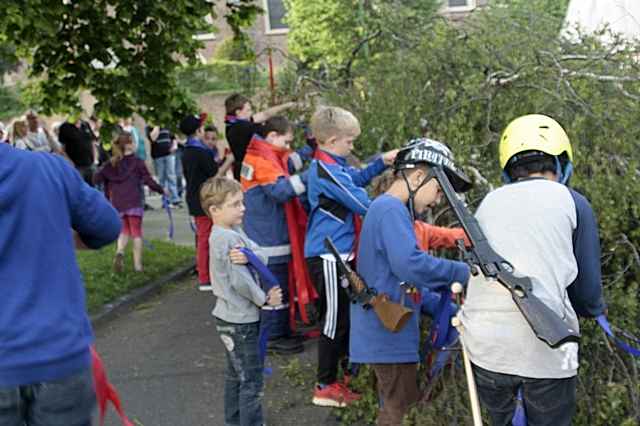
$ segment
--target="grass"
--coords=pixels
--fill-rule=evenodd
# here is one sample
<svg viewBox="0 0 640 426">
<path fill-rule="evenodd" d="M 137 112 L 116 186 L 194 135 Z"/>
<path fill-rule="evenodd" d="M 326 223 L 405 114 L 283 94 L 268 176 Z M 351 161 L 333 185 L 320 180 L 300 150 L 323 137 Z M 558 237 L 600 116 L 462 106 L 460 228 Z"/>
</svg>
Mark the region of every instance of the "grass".
<svg viewBox="0 0 640 426">
<path fill-rule="evenodd" d="M 84 278 L 87 295 L 87 306 L 90 313 L 94 313 L 102 306 L 125 294 L 185 265 L 194 259 L 195 253 L 194 248 L 175 245 L 170 242 L 159 240 L 152 240 L 145 245 L 143 257 L 144 272 L 138 273 L 133 271 L 131 248 L 131 243 L 125 254 L 125 268 L 123 274 L 114 274 L 112 267 L 112 263 L 115 250 L 115 243 L 96 251 L 77 251 L 77 257 L 79 266 Z"/>
</svg>

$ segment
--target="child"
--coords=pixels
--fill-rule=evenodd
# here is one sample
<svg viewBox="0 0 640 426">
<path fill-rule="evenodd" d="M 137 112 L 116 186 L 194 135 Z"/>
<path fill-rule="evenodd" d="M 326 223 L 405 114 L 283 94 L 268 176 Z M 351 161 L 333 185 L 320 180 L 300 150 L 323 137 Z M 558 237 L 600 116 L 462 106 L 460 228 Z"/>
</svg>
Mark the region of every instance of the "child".
<svg viewBox="0 0 640 426">
<path fill-rule="evenodd" d="M 471 245 L 463 229 L 458 227 L 454 228 L 450 228 L 435 226 L 418 219 L 414 220 L 414 229 L 418 245 L 421 250 L 426 251 L 444 248 L 456 248 L 457 240 L 464 240 L 466 246 Z M 384 173 L 374 179 L 371 186 L 371 191 L 372 199 L 385 193 L 396 179 L 395 174 L 393 170 L 386 170 Z"/>
<path fill-rule="evenodd" d="M 381 402 L 377 425 L 399 425 L 410 406 L 418 401 L 417 370 L 419 359 L 419 313 L 421 307 L 407 293 L 458 281 L 466 285 L 469 275 L 469 268 L 465 263 L 432 257 L 417 247 L 416 236 L 413 227 L 414 217 L 430 206 L 437 204 L 442 196 L 439 185 L 429 167 L 443 167 L 448 175 L 452 176 L 457 191 L 468 188 L 467 178 L 456 169 L 450 152 L 442 143 L 423 139 L 410 144 L 398 153 L 394 166 L 396 173 L 395 180 L 387 191 L 372 202 L 364 219 L 358 253 L 358 271 L 366 283 L 379 294 L 386 294 L 392 302 L 401 303 L 414 310 L 412 317 L 398 332 L 393 333 L 385 328 L 372 309 L 365 309 L 359 304 L 351 304 L 351 336 L 349 355 L 353 362 L 371 364 L 377 379 L 377 389 Z"/>
<path fill-rule="evenodd" d="M 520 117 L 511 122 L 504 131 L 499 146 L 500 165 L 507 184 L 488 194 L 477 210 L 475 216 L 486 237 L 495 251 L 513 264 L 517 273 L 532 278 L 534 292 L 540 300 L 562 317 L 572 329 L 579 330 L 578 316 L 596 317 L 604 313 L 605 305 L 602 295 L 598 226 L 592 209 L 586 198 L 567 186 L 572 169 L 572 151 L 569 139 L 563 128 L 550 117 L 535 114 Z M 520 390 L 529 424 L 562 426 L 571 424 L 576 405 L 577 370 L 579 365 L 577 342 L 568 342 L 553 348 L 537 338 L 513 301 L 508 291 L 495 281 L 488 281 L 480 274 L 472 280 L 462 312 L 461 319 L 465 329 L 463 340 L 472 362 L 479 396 L 495 425 L 510 424 L 516 405 L 516 396 Z"/>
<path fill-rule="evenodd" d="M 233 178 L 232 172 L 230 172 L 234 159 L 233 155 L 227 141 L 223 138 L 220 137 L 220 134 L 215 126 L 211 125 L 207 125 L 204 130 L 203 141 L 206 145 L 215 149 L 215 160 L 218 165 L 217 177 L 229 177 Z"/>
<path fill-rule="evenodd" d="M 225 129 L 226 137 L 234 157 L 233 171 L 233 175 L 236 180 L 240 181 L 240 176 L 242 164 L 248 146 L 254 134 L 259 133 L 259 127 L 258 123 L 262 123 L 269 118 L 295 106 L 296 102 L 288 102 L 254 114 L 249 99 L 239 94 L 235 93 L 225 99 L 225 106 L 226 114 L 225 119 L 226 131 Z"/>
<path fill-rule="evenodd" d="M 259 324 L 260 308 L 266 305 L 271 306 L 281 305 L 282 293 L 280 287 L 271 287 L 266 296 L 249 270 L 244 266 L 248 261 L 238 247 L 248 247 L 263 259 L 258 246 L 245 235 L 239 227 L 242 223 L 244 211 L 243 194 L 240 184 L 234 180 L 223 178 L 210 178 L 203 184 L 200 193 L 202 207 L 214 223 L 210 238 L 210 269 L 212 273 L 212 284 L 214 293 L 217 297 L 216 305 L 212 312 L 216 320 L 216 328 L 226 349 L 225 393 L 224 397 L 225 425 L 239 425 L 256 426 L 264 424 L 261 403 L 263 391 L 263 366 L 258 348 Z"/>
<path fill-rule="evenodd" d="M 198 286 L 201 291 L 211 291 L 209 265 L 209 238 L 212 226 L 211 219 L 201 207 L 199 194 L 200 188 L 206 180 L 217 175 L 218 171 L 218 164 L 215 159 L 216 155 L 215 140 L 202 140 L 203 134 L 200 117 L 195 115 L 188 115 L 181 121 L 179 128 L 187 137 L 182 159 L 182 165 L 186 182 L 186 198 L 189 214 L 194 217 L 196 228 L 196 263 L 198 275 Z"/>
<path fill-rule="evenodd" d="M 322 330 L 318 346 L 318 365 L 317 380 L 312 401 L 315 405 L 341 407 L 360 398 L 342 383 L 337 381 L 338 365 L 346 357 L 349 344 L 349 299 L 346 290 L 338 284 L 335 260 L 325 247 L 324 238 L 329 236 L 345 259 L 351 260 L 356 240 L 356 224 L 359 220 L 358 216 L 366 213 L 370 201 L 364 187 L 394 161 L 397 150 L 385 153 L 361 171 L 347 165 L 346 158 L 352 151 L 354 141 L 360 133 L 359 121 L 349 112 L 338 107 L 327 107 L 314 112 L 310 123 L 312 133 L 318 145 L 308 172 L 307 194 L 310 206 L 310 211 L 305 244 L 305 254 L 311 278 L 318 293 L 318 309 Z"/>
<path fill-rule="evenodd" d="M 244 219 L 243 227 L 249 237 L 260 245 L 268 255 L 268 267 L 280 283 L 287 284 L 290 278 L 290 269 L 294 293 L 300 299 L 303 290 L 313 290 L 305 265 L 303 241 L 306 223 L 306 215 L 297 197 L 307 191 L 301 174 L 291 174 L 302 164 L 291 160 L 295 153 L 290 150 L 290 144 L 293 139 L 293 127 L 285 117 L 275 116 L 267 120 L 261 128 L 259 134 L 254 135 L 248 147 L 242 168 L 241 181 L 245 193 L 247 209 Z M 270 321 L 270 331 L 269 350 L 285 354 L 301 352 L 303 348 L 301 339 L 292 337 L 289 312 L 295 313 L 295 307 L 290 311 L 289 306 L 290 300 L 289 288 L 286 284 L 283 289 L 283 305 L 278 307 L 272 312 L 263 312 L 262 321 Z"/>
<path fill-rule="evenodd" d="M 124 267 L 124 251 L 128 245 L 129 237 L 133 237 L 133 253 L 134 271 L 143 272 L 142 257 L 143 244 L 142 237 L 142 221 L 144 212 L 141 193 L 143 183 L 156 192 L 162 194 L 166 194 L 165 190 L 152 178 L 144 162 L 135 156 L 135 150 L 131 134 L 127 132 L 121 132 L 113 144 L 112 151 L 113 155 L 108 163 L 94 175 L 94 184 L 104 184 L 105 194 L 119 213 L 123 224 L 117 243 L 117 248 L 113 263 L 114 272 L 121 273 Z"/>
</svg>

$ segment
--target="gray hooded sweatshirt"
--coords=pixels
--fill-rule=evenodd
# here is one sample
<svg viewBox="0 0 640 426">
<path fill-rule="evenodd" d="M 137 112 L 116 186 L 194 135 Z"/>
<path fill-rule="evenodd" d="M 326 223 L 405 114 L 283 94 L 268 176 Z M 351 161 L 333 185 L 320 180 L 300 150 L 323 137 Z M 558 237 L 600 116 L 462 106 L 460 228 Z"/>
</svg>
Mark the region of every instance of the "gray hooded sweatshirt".
<svg viewBox="0 0 640 426">
<path fill-rule="evenodd" d="M 229 229 L 214 225 L 209 238 L 210 250 L 210 258 L 209 263 L 212 289 L 217 299 L 212 315 L 226 322 L 239 324 L 259 322 L 260 307 L 266 303 L 266 295 L 246 265 L 233 264 L 229 258 L 229 250 L 243 246 L 249 248 L 265 263 L 267 258 L 262 254 L 259 246 L 247 237 L 245 233 L 239 228 Z"/>
</svg>

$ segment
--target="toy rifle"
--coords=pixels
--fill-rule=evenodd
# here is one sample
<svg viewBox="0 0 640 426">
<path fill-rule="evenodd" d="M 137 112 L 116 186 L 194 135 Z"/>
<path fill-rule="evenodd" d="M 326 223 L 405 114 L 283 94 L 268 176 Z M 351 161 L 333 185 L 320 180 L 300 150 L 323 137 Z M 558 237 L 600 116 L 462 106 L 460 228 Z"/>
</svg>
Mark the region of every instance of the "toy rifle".
<svg viewBox="0 0 640 426">
<path fill-rule="evenodd" d="M 347 280 L 355 301 L 359 303 L 366 309 L 372 308 L 386 329 L 394 333 L 399 331 L 412 316 L 413 310 L 401 304 L 390 301 L 388 294 L 378 294 L 375 290 L 368 287 L 364 280 L 343 260 L 330 238 L 326 237 L 324 241 L 326 247 L 335 258 L 338 266 L 339 274 Z"/>
<path fill-rule="evenodd" d="M 580 335 L 577 331 L 568 326 L 562 318 L 533 294 L 531 278 L 525 276 L 520 277 L 515 275 L 513 265 L 494 251 L 487 240 L 477 221 L 464 204 L 457 196 L 447 176 L 441 167 L 433 167 L 432 169 L 448 202 L 468 237 L 472 246 L 470 250 L 465 249 L 464 244 L 458 244 L 458 248 L 462 251 L 465 259 L 471 265 L 471 273 L 475 276 L 481 271 L 486 277 L 495 279 L 510 292 L 513 300 L 537 337 L 546 342 L 550 347 L 555 347 L 568 340 L 578 340 Z"/>
</svg>

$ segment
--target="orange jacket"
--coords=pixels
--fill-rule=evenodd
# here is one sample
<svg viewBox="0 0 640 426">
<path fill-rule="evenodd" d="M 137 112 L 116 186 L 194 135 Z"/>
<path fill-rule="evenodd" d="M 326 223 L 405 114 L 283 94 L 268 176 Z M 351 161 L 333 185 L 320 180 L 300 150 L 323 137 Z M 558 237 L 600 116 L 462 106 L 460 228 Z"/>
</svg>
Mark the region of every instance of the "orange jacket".
<svg viewBox="0 0 640 426">
<path fill-rule="evenodd" d="M 414 221 L 414 228 L 419 248 L 424 251 L 441 248 L 456 248 L 456 240 L 464 239 L 466 247 L 471 245 L 463 229 L 461 228 L 448 228 L 436 226 L 420 221 Z"/>
</svg>

